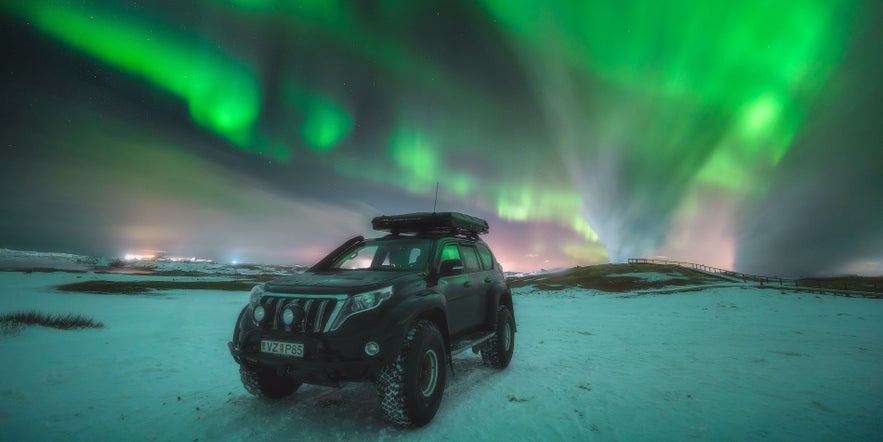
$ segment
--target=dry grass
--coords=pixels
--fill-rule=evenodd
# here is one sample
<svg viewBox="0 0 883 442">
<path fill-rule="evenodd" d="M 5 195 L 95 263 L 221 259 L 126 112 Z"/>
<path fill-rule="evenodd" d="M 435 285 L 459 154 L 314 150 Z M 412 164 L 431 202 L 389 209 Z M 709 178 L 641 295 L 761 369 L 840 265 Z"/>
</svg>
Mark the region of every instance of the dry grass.
<svg viewBox="0 0 883 442">
<path fill-rule="evenodd" d="M 509 279 L 509 285 L 513 288 L 522 287 L 531 285 L 541 290 L 557 290 L 575 287 L 600 290 L 610 292 L 623 292 L 654 289 L 676 286 L 686 286 L 717 283 L 722 282 L 718 278 L 687 268 L 674 265 L 640 264 L 605 264 L 582 267 L 578 267 L 555 273 Z M 652 272 L 673 275 L 671 279 L 660 281 L 648 281 L 638 277 L 624 276 L 613 276 L 618 274 L 629 273 L 643 273 Z"/>
<path fill-rule="evenodd" d="M 256 283 L 251 280 L 221 281 L 117 281 L 96 280 L 72 283 L 58 286 L 58 290 L 73 292 L 82 292 L 100 294 L 127 294 L 131 295 L 144 294 L 149 294 L 155 291 L 176 289 L 193 290 L 210 290 L 241 291 L 248 292 Z"/>
<path fill-rule="evenodd" d="M 801 287 L 825 289 L 844 290 L 883 293 L 883 277 L 840 276 L 842 277 L 808 278 L 798 279 L 796 282 L 797 286 Z"/>
<path fill-rule="evenodd" d="M 80 315 L 49 315 L 33 311 L 27 311 L 0 315 L 0 331 L 5 334 L 17 334 L 24 326 L 34 325 L 65 330 L 87 328 L 103 328 L 105 324 Z"/>
</svg>

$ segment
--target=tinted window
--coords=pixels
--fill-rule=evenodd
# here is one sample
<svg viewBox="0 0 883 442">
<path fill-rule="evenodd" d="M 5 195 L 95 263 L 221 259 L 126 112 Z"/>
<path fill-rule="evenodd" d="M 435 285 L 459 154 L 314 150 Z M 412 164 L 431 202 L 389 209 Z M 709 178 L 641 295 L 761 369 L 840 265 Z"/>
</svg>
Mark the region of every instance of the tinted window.
<svg viewBox="0 0 883 442">
<path fill-rule="evenodd" d="M 427 265 L 427 258 L 431 244 L 429 240 L 417 239 L 413 240 L 379 241 L 366 241 L 337 262 L 332 264 L 331 268 L 358 270 L 362 269 L 379 270 L 424 270 Z"/>
<path fill-rule="evenodd" d="M 351 253 L 338 263 L 331 267 L 345 269 L 363 269 L 370 268 L 377 252 L 377 245 L 367 246 L 361 247 Z"/>
<path fill-rule="evenodd" d="M 493 268 L 493 258 L 491 253 L 488 247 L 484 244 L 478 243 L 477 248 L 482 266 L 482 268 L 487 270 Z"/>
<path fill-rule="evenodd" d="M 473 272 L 481 270 L 479 263 L 477 254 L 475 248 L 470 246 L 462 246 L 461 249 L 462 259 L 464 266 L 466 272 Z"/>
<path fill-rule="evenodd" d="M 453 269 L 458 267 L 462 270 L 463 266 L 459 249 L 456 244 L 446 244 L 441 251 L 438 266 L 439 264 L 439 271 L 444 274 L 454 274 Z"/>
<path fill-rule="evenodd" d="M 460 260 L 460 254 L 458 248 L 456 244 L 448 244 L 443 248 L 440 260 L 442 261 L 449 260 Z"/>
</svg>

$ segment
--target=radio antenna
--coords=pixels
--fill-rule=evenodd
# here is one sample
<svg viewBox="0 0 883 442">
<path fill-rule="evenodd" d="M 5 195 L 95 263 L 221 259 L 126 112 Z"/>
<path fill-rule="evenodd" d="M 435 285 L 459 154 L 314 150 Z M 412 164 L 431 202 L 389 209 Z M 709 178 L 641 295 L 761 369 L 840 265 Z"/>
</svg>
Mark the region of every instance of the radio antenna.
<svg viewBox="0 0 883 442">
<path fill-rule="evenodd" d="M 437 182 L 434 205 L 433 209 L 433 213 L 436 213 L 437 204 L 438 198 L 439 186 L 439 182 Z"/>
</svg>

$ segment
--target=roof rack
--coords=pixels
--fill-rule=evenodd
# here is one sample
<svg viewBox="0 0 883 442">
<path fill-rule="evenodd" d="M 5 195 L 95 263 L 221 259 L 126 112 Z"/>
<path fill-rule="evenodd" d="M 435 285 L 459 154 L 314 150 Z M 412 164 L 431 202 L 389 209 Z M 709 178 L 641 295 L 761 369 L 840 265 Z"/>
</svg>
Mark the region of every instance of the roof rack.
<svg viewBox="0 0 883 442">
<path fill-rule="evenodd" d="M 373 230 L 385 231 L 395 235 L 402 233 L 426 234 L 433 233 L 457 234 L 475 237 L 489 232 L 489 226 L 486 220 L 456 212 L 444 212 L 436 213 L 421 212 L 399 215 L 375 217 L 372 221 Z"/>
</svg>

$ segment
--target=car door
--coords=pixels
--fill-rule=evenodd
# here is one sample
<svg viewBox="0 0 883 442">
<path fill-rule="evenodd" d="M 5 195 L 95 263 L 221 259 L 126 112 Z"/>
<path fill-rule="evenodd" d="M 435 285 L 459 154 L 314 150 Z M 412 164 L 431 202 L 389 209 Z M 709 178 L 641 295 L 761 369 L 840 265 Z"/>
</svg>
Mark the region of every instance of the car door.
<svg viewBox="0 0 883 442">
<path fill-rule="evenodd" d="M 461 258 L 464 265 L 464 271 L 468 276 L 468 281 L 464 284 L 468 292 L 465 296 L 464 303 L 467 309 L 466 314 L 468 318 L 469 326 L 466 328 L 475 329 L 482 328 L 485 324 L 487 304 L 486 300 L 490 287 L 489 280 L 486 276 L 479 259 L 479 255 L 475 245 L 468 243 L 461 243 L 460 248 Z"/>
<path fill-rule="evenodd" d="M 448 242 L 443 245 L 440 250 L 438 261 L 440 275 L 438 283 L 438 290 L 446 298 L 448 325 L 450 336 L 456 336 L 468 331 L 472 324 L 472 309 L 470 296 L 472 292 L 470 288 L 472 284 L 470 274 L 465 272 L 463 265 L 460 248 L 458 242 Z M 445 267 L 449 268 L 453 265 L 459 269 L 455 273 L 445 272 Z"/>
</svg>

